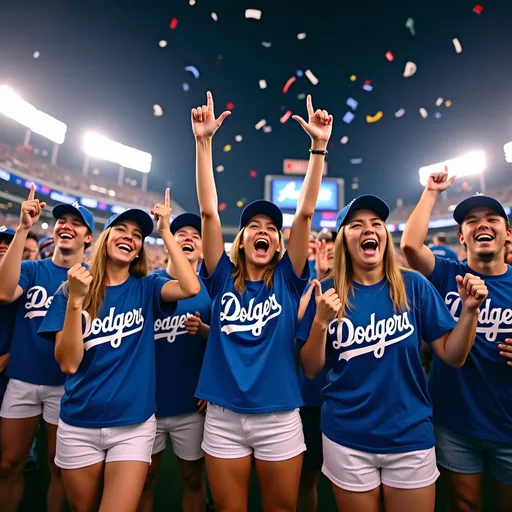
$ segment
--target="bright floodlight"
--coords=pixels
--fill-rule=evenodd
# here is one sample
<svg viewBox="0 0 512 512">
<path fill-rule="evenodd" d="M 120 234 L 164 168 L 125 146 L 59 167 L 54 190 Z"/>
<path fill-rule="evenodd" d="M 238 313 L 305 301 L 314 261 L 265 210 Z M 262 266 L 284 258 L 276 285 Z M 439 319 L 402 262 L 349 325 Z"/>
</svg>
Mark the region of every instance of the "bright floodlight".
<svg viewBox="0 0 512 512">
<path fill-rule="evenodd" d="M 66 124 L 39 110 L 24 100 L 12 89 L 3 84 L 0 88 L 0 112 L 10 118 L 16 121 L 32 131 L 41 135 L 57 144 L 63 144 L 67 130 Z"/>
<path fill-rule="evenodd" d="M 101 159 L 113 162 L 123 167 L 132 169 L 144 173 L 149 173 L 151 169 L 152 155 L 148 153 L 129 147 L 109 139 L 95 132 L 87 132 L 84 138 L 84 150 L 86 154 L 92 157 Z"/>
<path fill-rule="evenodd" d="M 448 177 L 451 178 L 453 176 L 461 177 L 479 174 L 484 172 L 486 168 L 486 160 L 484 151 L 474 151 L 463 156 L 431 165 L 419 168 L 420 182 L 424 187 L 427 183 L 429 177 L 432 173 L 444 171 L 446 166 L 448 169 Z"/>
<path fill-rule="evenodd" d="M 507 143 L 504 146 L 504 150 L 506 162 L 511 163 L 512 163 L 512 141 Z"/>
</svg>

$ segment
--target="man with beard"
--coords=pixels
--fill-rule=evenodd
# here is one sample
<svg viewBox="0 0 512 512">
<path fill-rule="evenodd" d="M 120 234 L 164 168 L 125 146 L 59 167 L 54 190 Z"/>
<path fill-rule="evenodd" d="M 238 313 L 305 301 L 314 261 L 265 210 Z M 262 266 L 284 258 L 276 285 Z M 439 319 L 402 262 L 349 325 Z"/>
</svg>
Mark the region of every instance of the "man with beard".
<svg viewBox="0 0 512 512">
<path fill-rule="evenodd" d="M 461 299 L 457 291 L 456 276 L 469 272 L 482 278 L 488 287 L 488 297 L 480 307 L 476 337 L 473 347 L 463 367 L 453 370 L 434 356 L 429 385 L 434 410 L 437 462 L 442 468 L 450 493 L 451 511 L 482 510 L 482 484 L 484 469 L 496 480 L 501 510 L 512 510 L 512 338 L 512 310 L 511 306 L 512 280 L 512 267 L 505 265 L 505 245 L 512 240 L 512 231 L 504 208 L 496 199 L 483 195 L 477 195 L 464 200 L 455 207 L 453 216 L 459 227 L 459 240 L 467 249 L 467 262 L 459 262 L 436 256 L 424 244 L 430 218 L 438 196 L 450 187 L 454 178 L 448 179 L 446 170 L 431 175 L 420 200 L 408 221 L 402 237 L 402 249 L 411 267 L 427 276 L 444 299 L 453 317 L 457 320 L 461 310 Z"/>
</svg>

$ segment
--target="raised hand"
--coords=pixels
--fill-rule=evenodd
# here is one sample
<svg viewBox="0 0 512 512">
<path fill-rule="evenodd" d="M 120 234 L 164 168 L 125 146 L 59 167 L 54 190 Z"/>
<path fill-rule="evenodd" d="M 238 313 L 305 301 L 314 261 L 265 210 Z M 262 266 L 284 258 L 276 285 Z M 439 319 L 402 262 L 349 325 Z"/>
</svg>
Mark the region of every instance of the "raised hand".
<svg viewBox="0 0 512 512">
<path fill-rule="evenodd" d="M 184 325 L 189 335 L 194 335 L 198 334 L 199 329 L 202 323 L 200 319 L 200 315 L 199 312 L 195 312 L 195 315 L 188 317 Z"/>
<path fill-rule="evenodd" d="M 307 108 L 309 119 L 308 123 L 301 117 L 297 115 L 292 116 L 293 119 L 297 121 L 311 138 L 314 141 L 322 142 L 327 144 L 331 135 L 332 130 L 333 118 L 326 110 L 314 110 L 312 103 L 311 95 L 307 95 Z"/>
<path fill-rule="evenodd" d="M 433 173 L 429 176 L 427 184 L 426 189 L 440 193 L 450 188 L 454 181 L 457 176 L 453 176 L 448 180 L 448 169 L 446 165 L 444 171 Z"/>
<path fill-rule="evenodd" d="M 319 281 L 315 280 L 314 284 L 316 292 L 316 297 L 315 297 L 317 309 L 316 312 L 316 319 L 321 322 L 322 325 L 327 326 L 335 318 L 341 307 L 341 300 L 333 288 L 328 289 L 325 293 L 322 294 L 322 289 Z"/>
<path fill-rule="evenodd" d="M 316 268 L 318 280 L 319 279 L 323 278 L 327 273 L 329 269 L 329 265 L 328 252 L 326 240 L 321 240 L 318 244 L 317 248 L 316 257 Z"/>
<path fill-rule="evenodd" d="M 225 118 L 232 113 L 229 111 L 224 111 L 216 120 L 214 112 L 214 106 L 212 94 L 209 90 L 207 93 L 207 105 L 200 106 L 191 110 L 192 127 L 196 140 L 199 140 L 203 138 L 211 138 L 223 122 Z"/>
<path fill-rule="evenodd" d="M 507 365 L 511 367 L 512 367 L 512 339 L 508 338 L 506 340 L 505 338 L 505 343 L 499 344 L 498 347 L 500 350 L 500 356 L 504 357 L 507 361 Z"/>
<path fill-rule="evenodd" d="M 36 224 L 39 219 L 42 209 L 46 207 L 46 202 L 41 202 L 37 199 L 35 199 L 35 186 L 36 185 L 32 184 L 28 197 L 26 201 L 22 202 L 21 208 L 20 219 L 20 225 L 23 229 L 30 230 Z"/>
<path fill-rule="evenodd" d="M 90 285 L 92 281 L 92 277 L 90 273 L 81 263 L 77 263 L 69 269 L 67 273 L 69 286 L 69 297 L 75 299 L 83 301 L 88 293 Z"/>
<path fill-rule="evenodd" d="M 458 287 L 458 292 L 464 308 L 470 311 L 476 311 L 488 296 L 488 290 L 484 282 L 480 277 L 467 273 L 464 277 L 460 276 L 456 276 L 456 279 Z"/>
<path fill-rule="evenodd" d="M 157 230 L 159 234 L 170 231 L 170 220 L 172 212 L 170 194 L 170 188 L 166 188 L 165 193 L 165 197 L 164 204 L 157 203 L 151 211 L 151 213 L 154 217 L 156 224 Z"/>
</svg>

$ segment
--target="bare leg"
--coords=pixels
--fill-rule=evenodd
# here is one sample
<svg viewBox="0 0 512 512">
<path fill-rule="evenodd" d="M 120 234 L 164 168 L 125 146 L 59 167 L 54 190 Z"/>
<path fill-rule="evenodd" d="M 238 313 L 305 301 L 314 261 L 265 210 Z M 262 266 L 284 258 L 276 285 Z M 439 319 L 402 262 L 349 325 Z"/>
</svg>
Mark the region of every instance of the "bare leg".
<svg viewBox="0 0 512 512">
<path fill-rule="evenodd" d="M 500 507 L 500 512 L 508 512 L 512 510 L 512 487 L 505 484 L 497 480 L 494 480 L 498 492 Z"/>
<path fill-rule="evenodd" d="M 96 512 L 100 503 L 102 486 L 103 480 L 104 462 L 100 462 L 80 469 L 62 469 L 61 473 L 66 496 L 72 512 Z"/>
<path fill-rule="evenodd" d="M 320 470 L 314 469 L 305 469 L 303 468 L 300 481 L 299 494 L 299 501 L 297 511 L 300 512 L 316 512 L 318 505 L 318 479 L 320 474 Z"/>
<path fill-rule="evenodd" d="M 56 466 L 54 461 L 56 452 L 57 425 L 46 423 L 47 436 L 48 442 L 48 465 L 50 473 L 50 483 L 47 496 L 47 508 L 48 512 L 64 512 L 66 508 L 66 501 L 60 468 Z"/>
<path fill-rule="evenodd" d="M 359 492 L 347 491 L 333 484 L 332 487 L 337 507 L 339 512 L 381 512 L 381 490 L 380 486 L 369 491 Z"/>
<path fill-rule="evenodd" d="M 158 480 L 162 456 L 164 452 L 163 450 L 160 452 L 152 455 L 152 461 L 149 467 L 140 501 L 138 508 L 139 512 L 152 512 L 154 503 L 154 494 Z"/>
<path fill-rule="evenodd" d="M 415 489 L 399 489 L 387 486 L 383 484 L 382 489 L 384 500 L 385 512 L 402 512 L 406 510 L 414 510 L 414 512 L 434 512 L 435 504 L 435 483 L 426 487 Z"/>
<path fill-rule="evenodd" d="M 480 512 L 482 508 L 483 497 L 482 496 L 483 473 L 469 474 L 463 474 L 450 471 L 444 468 L 440 467 L 443 482 L 447 488 L 451 512 Z"/>
</svg>

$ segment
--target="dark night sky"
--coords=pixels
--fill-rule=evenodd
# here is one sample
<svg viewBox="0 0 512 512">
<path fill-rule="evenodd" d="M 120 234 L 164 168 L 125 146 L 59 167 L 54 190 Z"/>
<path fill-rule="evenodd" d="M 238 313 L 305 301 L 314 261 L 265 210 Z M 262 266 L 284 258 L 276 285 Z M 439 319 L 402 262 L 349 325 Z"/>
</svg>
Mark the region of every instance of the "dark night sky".
<svg viewBox="0 0 512 512">
<path fill-rule="evenodd" d="M 402 3 L 379 1 L 356 1 L 294 2 L 287 0 L 199 0 L 191 7 L 187 0 L 160 2 L 68 2 L 20 0 L 2 4 L 0 19 L 0 82 L 9 84 L 29 102 L 69 124 L 67 140 L 61 149 L 60 164 L 81 169 L 81 137 L 86 129 L 95 129 L 121 142 L 153 153 L 153 167 L 148 186 L 157 191 L 172 181 L 174 198 L 187 209 L 196 210 L 193 139 L 190 126 L 190 108 L 204 102 L 206 89 L 213 91 L 218 114 L 229 101 L 236 106 L 215 138 L 214 165 L 224 165 L 225 171 L 216 175 L 220 201 L 229 203 L 222 217 L 224 224 L 236 224 L 240 211 L 235 204 L 238 199 L 253 200 L 263 196 L 264 175 L 281 173 L 283 158 L 308 158 L 308 138 L 293 120 L 279 124 L 284 107 L 305 116 L 305 101 L 296 99 L 299 93 L 312 93 L 315 107 L 326 108 L 334 115 L 333 146 L 328 157 L 329 175 L 346 178 L 346 201 L 361 193 L 377 193 L 393 205 L 398 196 L 413 202 L 420 192 L 417 170 L 421 166 L 456 156 L 472 149 L 485 149 L 489 160 L 488 184 L 510 182 L 510 170 L 504 160 L 502 145 L 512 139 L 512 68 L 510 56 L 512 45 L 512 2 L 494 0 L 482 3 L 484 10 L 480 16 L 472 12 L 474 0 L 433 0 Z M 309 69 L 321 80 L 315 87 L 305 77 L 297 79 L 286 95 L 280 92 L 285 82 L 299 70 Z M 0 119 L 0 139 L 20 140 L 23 130 Z M 355 120 L 349 126 L 342 121 L 348 96 L 360 101 Z M 417 62 L 417 75 L 406 79 L 401 76 L 407 60 Z M 263 15 L 260 21 L 244 19 L 245 8 L 262 9 Z M 366 124 L 365 116 L 383 109 L 385 118 L 375 124 Z M 274 130 L 266 134 L 253 127 L 263 117 Z M 434 102 L 440 96 L 453 102 L 452 108 L 436 108 Z M 151 115 L 154 102 L 163 106 L 165 116 L 158 118 Z M 412 36 L 404 24 L 409 17 L 414 18 L 416 35 Z M 201 72 L 198 80 L 183 68 L 193 64 Z M 465 51 L 457 55 L 451 42 L 457 36 Z M 360 178 L 360 190 L 352 191 L 350 185 L 354 176 Z M 374 91 L 362 91 L 364 79 L 372 80 Z M 399 120 L 392 114 L 402 106 L 407 113 Z M 173 16 L 180 20 L 175 31 L 168 28 Z M 390 63 L 383 56 L 390 49 L 396 60 Z M 423 120 L 417 110 L 423 106 L 430 116 Z M 350 158 L 363 158 L 362 165 L 350 165 Z M 268 88 L 260 91 L 258 80 L 266 79 Z M 308 37 L 300 42 L 295 35 L 305 31 Z M 339 142 L 344 134 L 351 138 L 346 146 Z M 160 39 L 168 40 L 167 48 L 157 46 Z M 263 48 L 261 41 L 272 41 L 272 48 Z M 244 135 L 243 143 L 235 143 L 236 134 Z M 232 144 L 232 152 L 223 152 L 224 144 Z M 43 140 L 34 138 L 33 145 L 43 147 Z M 249 178 L 251 168 L 258 172 L 258 178 Z M 220 20 L 213 22 L 209 13 L 216 12 Z M 433 117 L 437 110 L 444 116 L 439 121 Z M 183 81 L 190 85 L 190 91 L 183 92 Z M 37 61 L 32 56 L 36 50 L 42 54 Z M 349 80 L 350 74 L 358 75 L 356 83 Z"/>
</svg>

